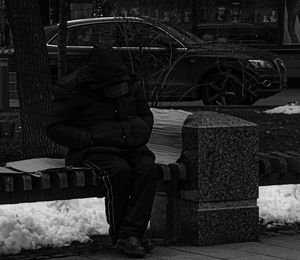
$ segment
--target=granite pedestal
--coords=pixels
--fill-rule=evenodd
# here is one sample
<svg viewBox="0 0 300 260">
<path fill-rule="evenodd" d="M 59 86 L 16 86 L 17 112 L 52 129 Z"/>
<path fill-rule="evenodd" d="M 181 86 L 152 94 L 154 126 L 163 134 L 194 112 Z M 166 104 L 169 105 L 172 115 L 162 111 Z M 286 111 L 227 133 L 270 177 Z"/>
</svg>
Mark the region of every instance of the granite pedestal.
<svg viewBox="0 0 300 260">
<path fill-rule="evenodd" d="M 214 112 L 200 111 L 188 117 L 183 127 L 182 154 L 180 161 L 184 163 L 187 169 L 187 180 L 180 183 L 176 205 L 179 214 L 177 220 L 173 224 L 176 228 L 172 237 L 193 245 L 207 245 L 251 241 L 256 241 L 258 237 L 258 223 L 259 219 L 257 203 L 259 182 L 257 157 L 258 153 L 258 129 L 256 125 L 241 119 L 227 115 Z M 163 233 L 163 227 L 166 222 L 165 213 L 167 205 L 165 195 L 161 193 L 156 195 L 151 222 L 151 227 L 156 234 Z"/>
</svg>

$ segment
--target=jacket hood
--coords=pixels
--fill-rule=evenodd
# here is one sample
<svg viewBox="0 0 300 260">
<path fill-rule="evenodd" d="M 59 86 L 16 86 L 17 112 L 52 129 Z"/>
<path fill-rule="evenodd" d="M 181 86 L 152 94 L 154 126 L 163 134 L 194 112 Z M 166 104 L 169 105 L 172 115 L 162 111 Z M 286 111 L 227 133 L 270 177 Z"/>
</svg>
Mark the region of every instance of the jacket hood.
<svg viewBox="0 0 300 260">
<path fill-rule="evenodd" d="M 104 46 L 95 46 L 92 51 L 89 57 L 87 64 L 80 68 L 77 75 L 77 83 L 79 84 L 89 82 L 96 82 L 100 83 L 99 86 L 103 87 L 117 83 L 129 80 L 130 79 L 128 71 L 126 67 L 119 56 L 113 48 Z"/>
</svg>

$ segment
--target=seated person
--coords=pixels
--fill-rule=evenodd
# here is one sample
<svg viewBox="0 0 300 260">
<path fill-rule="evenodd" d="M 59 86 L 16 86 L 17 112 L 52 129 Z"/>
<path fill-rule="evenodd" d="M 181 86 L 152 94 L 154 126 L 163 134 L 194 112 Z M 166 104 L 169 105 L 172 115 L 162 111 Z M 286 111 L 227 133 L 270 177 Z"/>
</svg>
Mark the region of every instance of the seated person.
<svg viewBox="0 0 300 260">
<path fill-rule="evenodd" d="M 110 226 L 109 234 L 115 247 L 124 251 L 125 254 L 142 257 L 153 248 L 153 244 L 143 238 L 150 218 L 155 193 L 155 189 L 157 169 L 155 165 L 155 156 L 146 146 L 150 137 L 153 125 L 153 115 L 145 98 L 143 84 L 137 76 L 130 73 L 116 51 L 109 45 L 102 44 L 93 48 L 86 64 L 76 71 L 60 79 L 53 89 L 54 99 L 46 124 L 46 132 L 53 141 L 68 148 L 68 154 L 66 158 L 66 165 L 85 166 L 92 168 L 104 182 L 106 189 L 106 210 L 107 220 Z"/>
</svg>

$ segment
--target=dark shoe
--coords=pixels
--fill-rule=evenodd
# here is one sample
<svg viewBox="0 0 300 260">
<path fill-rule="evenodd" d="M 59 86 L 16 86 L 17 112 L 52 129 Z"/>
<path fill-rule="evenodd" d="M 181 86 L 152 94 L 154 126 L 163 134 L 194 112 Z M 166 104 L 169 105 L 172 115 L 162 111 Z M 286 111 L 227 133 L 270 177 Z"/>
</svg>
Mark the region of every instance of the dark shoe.
<svg viewBox="0 0 300 260">
<path fill-rule="evenodd" d="M 144 248 L 146 253 L 147 253 L 151 252 L 154 248 L 154 244 L 148 239 L 145 240 L 144 241 L 143 239 L 142 244 Z"/>
<path fill-rule="evenodd" d="M 131 256 L 140 257 L 144 257 L 146 253 L 146 252 L 141 240 L 136 237 L 133 236 L 126 239 L 118 239 L 116 246 L 117 249 L 121 249 L 124 253 Z"/>
</svg>

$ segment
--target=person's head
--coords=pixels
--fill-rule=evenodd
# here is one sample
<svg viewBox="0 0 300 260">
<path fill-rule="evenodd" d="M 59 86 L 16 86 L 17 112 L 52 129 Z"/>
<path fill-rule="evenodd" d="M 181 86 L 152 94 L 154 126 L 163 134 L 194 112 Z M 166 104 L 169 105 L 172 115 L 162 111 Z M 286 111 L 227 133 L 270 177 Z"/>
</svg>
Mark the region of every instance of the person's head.
<svg viewBox="0 0 300 260">
<path fill-rule="evenodd" d="M 112 80 L 118 81 L 118 80 L 124 78 L 129 79 L 128 72 L 127 68 L 118 54 L 112 47 L 111 45 L 104 43 L 100 43 L 95 45 L 90 53 L 87 65 L 88 65 L 94 78 L 100 80 L 102 80 L 109 77 L 111 81 Z"/>
<path fill-rule="evenodd" d="M 96 67 L 100 64 L 105 64 L 109 67 L 113 64 L 117 65 L 118 64 L 123 64 L 122 60 L 118 54 L 109 43 L 104 42 L 100 42 L 96 44 L 94 44 L 93 48 L 90 53 L 88 61 L 88 65 L 91 67 L 96 66 Z"/>
</svg>

